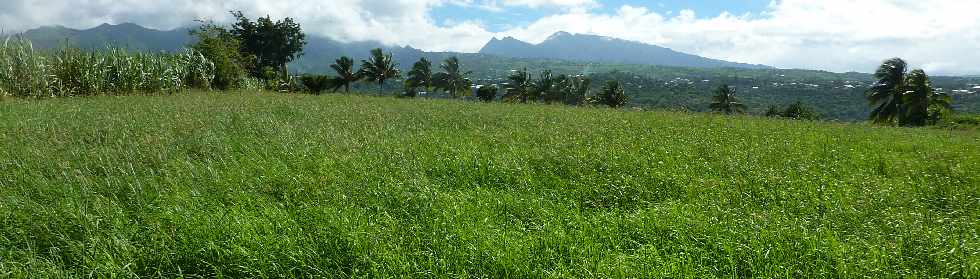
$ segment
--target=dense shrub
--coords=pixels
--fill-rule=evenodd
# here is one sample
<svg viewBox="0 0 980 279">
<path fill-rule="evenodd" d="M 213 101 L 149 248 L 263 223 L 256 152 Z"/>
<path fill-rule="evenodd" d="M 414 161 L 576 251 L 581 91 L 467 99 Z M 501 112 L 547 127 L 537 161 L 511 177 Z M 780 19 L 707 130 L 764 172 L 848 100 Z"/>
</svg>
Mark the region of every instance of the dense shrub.
<svg viewBox="0 0 980 279">
<path fill-rule="evenodd" d="M 318 95 L 322 92 L 326 90 L 330 87 L 332 83 L 332 79 L 328 76 L 324 75 L 305 75 L 300 77 L 300 81 L 305 91 Z"/>
<path fill-rule="evenodd" d="M 190 32 L 198 40 L 189 47 L 200 53 L 205 57 L 214 63 L 215 68 L 213 86 L 217 89 L 225 90 L 241 88 L 245 86 L 249 66 L 254 59 L 250 56 L 243 54 L 240 50 L 240 42 L 232 33 L 225 28 L 209 23 L 203 25 L 198 29 Z"/>
<path fill-rule="evenodd" d="M 476 94 L 479 99 L 486 102 L 490 102 L 495 99 L 498 92 L 498 87 L 495 85 L 485 85 L 478 88 Z"/>
<path fill-rule="evenodd" d="M 28 40 L 7 38 L 0 47 L 0 94 L 25 97 L 83 96 L 89 95 L 173 92 L 188 88 L 210 89 L 214 78 L 215 66 L 199 52 L 189 50 L 174 54 L 131 53 L 119 48 L 109 48 L 97 51 L 86 51 L 75 48 L 68 47 L 56 52 L 43 52 L 35 50 Z"/>
</svg>

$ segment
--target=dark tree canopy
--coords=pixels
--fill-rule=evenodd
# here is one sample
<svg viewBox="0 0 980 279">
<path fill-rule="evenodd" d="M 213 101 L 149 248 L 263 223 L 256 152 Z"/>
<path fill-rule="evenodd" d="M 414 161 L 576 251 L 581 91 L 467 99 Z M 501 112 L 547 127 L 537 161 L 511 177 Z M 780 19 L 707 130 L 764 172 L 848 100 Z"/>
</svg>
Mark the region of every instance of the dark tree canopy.
<svg viewBox="0 0 980 279">
<path fill-rule="evenodd" d="M 515 102 L 522 102 L 535 101 L 530 97 L 530 92 L 533 91 L 534 83 L 529 72 L 524 68 L 513 73 L 508 76 L 508 83 L 505 89 L 504 100 Z"/>
<path fill-rule="evenodd" d="M 452 56 L 444 61 L 440 66 L 442 72 L 433 75 L 433 85 L 438 89 L 443 90 L 449 93 L 451 97 L 459 97 L 460 92 L 467 92 L 472 85 L 472 81 L 467 77 L 473 73 L 468 71 L 466 72 L 462 71 L 459 60 L 456 56 Z"/>
<path fill-rule="evenodd" d="M 362 65 L 358 75 L 368 81 L 377 83 L 379 87 L 378 92 L 379 95 L 383 93 L 384 84 L 387 80 L 392 79 L 399 78 L 401 74 L 397 64 L 392 57 L 391 53 L 385 54 L 381 48 L 371 50 L 371 57 L 367 60 L 362 60 Z"/>
<path fill-rule="evenodd" d="M 901 126 L 921 126 L 938 123 L 939 119 L 945 112 L 950 110 L 950 96 L 936 91 L 932 88 L 932 84 L 928 75 L 923 70 L 919 69 L 909 71 L 908 63 L 899 58 L 894 58 L 884 61 L 875 74 L 877 81 L 869 90 L 868 100 L 874 108 L 870 117 L 873 122 L 883 124 L 897 124 Z"/>
<path fill-rule="evenodd" d="M 713 103 L 710 104 L 710 108 L 714 111 L 728 114 L 745 113 L 746 107 L 743 103 L 739 102 L 736 97 L 736 88 L 727 85 L 723 85 L 715 90 L 715 95 L 713 98 Z"/>
<path fill-rule="evenodd" d="M 335 93 L 340 88 L 344 88 L 346 93 L 350 93 L 350 85 L 356 82 L 362 78 L 359 73 L 354 67 L 354 61 L 352 58 L 344 56 L 337 59 L 334 64 L 329 66 L 336 72 L 337 76 L 333 80 L 332 85 L 332 89 Z"/>
<path fill-rule="evenodd" d="M 597 97 L 597 101 L 599 104 L 606 105 L 612 108 L 617 108 L 625 106 L 629 100 L 621 83 L 618 81 L 612 80 L 614 81 L 608 81 L 606 85 L 602 89 L 600 93 Z"/>
<path fill-rule="evenodd" d="M 897 58 L 893 58 L 884 62 L 877 70 L 874 75 L 877 81 L 869 91 L 868 99 L 875 108 L 872 112 L 870 117 L 873 122 L 878 123 L 890 123 L 894 121 L 900 113 L 900 107 L 902 102 L 903 88 L 905 85 L 905 79 L 908 72 L 908 68 L 907 64 L 904 60 Z"/>
<path fill-rule="evenodd" d="M 495 99 L 498 92 L 498 87 L 495 85 L 485 85 L 478 88 L 476 94 L 479 99 L 485 102 L 490 102 Z"/>
<path fill-rule="evenodd" d="M 302 55 L 302 51 L 307 42 L 306 37 L 299 24 L 289 17 L 274 22 L 269 16 L 258 18 L 255 22 L 248 18 L 240 11 L 231 12 L 236 19 L 236 23 L 232 25 L 231 32 L 240 40 L 242 52 L 255 56 L 255 68 L 252 72 L 257 73 L 263 68 L 270 67 L 285 73 L 287 63 Z"/>
<path fill-rule="evenodd" d="M 433 84 L 432 64 L 428 59 L 423 57 L 413 65 L 412 69 L 407 74 L 408 77 L 406 81 L 406 90 L 410 90 L 414 93 L 418 93 L 418 90 L 422 90 L 429 91 Z"/>
</svg>

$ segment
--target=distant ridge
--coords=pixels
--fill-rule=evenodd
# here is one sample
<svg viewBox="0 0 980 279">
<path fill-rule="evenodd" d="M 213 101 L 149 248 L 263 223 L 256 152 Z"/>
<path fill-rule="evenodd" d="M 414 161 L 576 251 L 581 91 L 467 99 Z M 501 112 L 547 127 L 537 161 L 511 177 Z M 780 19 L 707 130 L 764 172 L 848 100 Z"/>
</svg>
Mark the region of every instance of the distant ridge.
<svg viewBox="0 0 980 279">
<path fill-rule="evenodd" d="M 100 48 L 110 45 L 124 47 L 129 49 L 149 51 L 180 51 L 191 39 L 188 28 L 182 28 L 166 31 L 149 29 L 139 25 L 130 23 L 123 23 L 117 25 L 105 24 L 89 29 L 74 29 L 61 26 L 50 26 L 29 30 L 16 35 L 31 40 L 36 48 L 47 49 L 59 48 L 67 44 L 83 48 Z"/>
<path fill-rule="evenodd" d="M 479 53 L 516 58 L 539 58 L 594 62 L 671 66 L 705 68 L 723 68 L 727 67 L 738 68 L 765 69 L 772 67 L 766 66 L 732 62 L 708 58 L 680 52 L 654 45 L 595 35 L 573 34 L 566 32 L 557 32 L 539 44 L 532 44 L 509 37 L 501 39 L 494 38 L 481 49 Z"/>
</svg>

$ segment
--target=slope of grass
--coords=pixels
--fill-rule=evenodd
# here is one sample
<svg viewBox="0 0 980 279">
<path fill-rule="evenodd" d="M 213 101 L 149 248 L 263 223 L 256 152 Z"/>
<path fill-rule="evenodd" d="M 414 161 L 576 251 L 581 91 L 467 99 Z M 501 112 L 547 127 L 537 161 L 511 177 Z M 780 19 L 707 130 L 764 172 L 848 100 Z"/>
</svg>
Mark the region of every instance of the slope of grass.
<svg viewBox="0 0 980 279">
<path fill-rule="evenodd" d="M 976 132 L 883 128 L 854 124 L 830 124 L 691 114 L 342 96 L 292 96 L 250 93 L 200 94 L 165 97 L 104 97 L 33 100 L 5 99 L 0 108 L 0 276 L 247 277 L 658 277 L 980 277 L 980 141 Z"/>
</svg>

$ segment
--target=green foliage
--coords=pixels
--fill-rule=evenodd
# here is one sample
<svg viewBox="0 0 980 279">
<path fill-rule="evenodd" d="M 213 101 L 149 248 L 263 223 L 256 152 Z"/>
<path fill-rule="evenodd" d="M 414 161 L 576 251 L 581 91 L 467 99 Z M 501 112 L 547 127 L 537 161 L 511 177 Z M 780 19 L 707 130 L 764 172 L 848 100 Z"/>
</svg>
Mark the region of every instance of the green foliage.
<svg viewBox="0 0 980 279">
<path fill-rule="evenodd" d="M 269 16 L 261 17 L 254 21 L 248 18 L 240 11 L 231 12 L 236 21 L 232 26 L 230 31 L 240 42 L 242 51 L 255 58 L 255 69 L 260 70 L 259 74 L 267 67 L 271 67 L 286 75 L 286 64 L 303 54 L 303 47 L 307 44 L 306 37 L 299 24 L 291 18 L 276 21 L 272 21 Z"/>
<path fill-rule="evenodd" d="M 532 98 L 531 93 L 534 89 L 534 82 L 526 68 L 514 72 L 508 76 L 508 82 L 505 88 L 505 94 L 502 98 L 506 101 L 513 102 L 520 102 L 524 103 L 536 100 Z"/>
<path fill-rule="evenodd" d="M 737 91 L 736 87 L 731 87 L 727 85 L 722 85 L 715 90 L 715 94 L 713 98 L 713 102 L 709 105 L 713 111 L 728 114 L 745 113 L 747 107 L 737 99 L 736 95 Z"/>
<path fill-rule="evenodd" d="M 796 102 L 788 106 L 784 110 L 780 110 L 777 106 L 773 105 L 769 106 L 769 107 L 764 115 L 767 117 L 780 117 L 801 120 L 819 120 L 822 118 L 820 114 L 810 107 L 807 106 L 801 102 Z"/>
<path fill-rule="evenodd" d="M 775 105 L 770 105 L 764 115 L 767 117 L 781 117 L 783 116 L 783 112 L 779 110 L 779 108 Z"/>
<path fill-rule="evenodd" d="M 872 121 L 881 124 L 889 124 L 896 123 L 901 126 L 916 126 L 933 125 L 940 122 L 940 116 L 952 110 L 951 102 L 952 98 L 947 94 L 935 92 L 929 76 L 920 68 L 909 72 L 905 61 L 899 58 L 893 58 L 884 62 L 875 73 L 876 82 L 870 89 L 868 99 L 875 108 L 871 114 Z"/>
<path fill-rule="evenodd" d="M 456 56 L 452 56 L 444 61 L 440 66 L 442 72 L 436 73 L 433 77 L 433 84 L 436 89 L 447 91 L 450 97 L 457 98 L 462 94 L 468 94 L 473 83 L 468 76 L 472 74 L 472 72 L 463 72 L 458 59 Z"/>
<path fill-rule="evenodd" d="M 368 81 L 378 83 L 378 95 L 383 94 L 385 81 L 400 77 L 401 75 L 397 65 L 394 61 L 391 53 L 384 54 L 382 49 L 373 49 L 371 52 L 371 58 L 368 60 L 362 60 L 362 66 L 357 75 Z"/>
<path fill-rule="evenodd" d="M 34 101 L 12 98 L 0 103 L 0 272 L 7 277 L 186 278 L 333 278 L 467 277 L 482 278 L 620 278 L 980 278 L 980 240 L 976 237 L 980 208 L 980 145 L 976 131 L 876 128 L 867 125 L 720 117 L 708 114 L 598 110 L 563 106 L 539 106 L 365 97 L 346 95 L 309 96 L 243 92 L 239 94 L 183 94 L 171 97 L 81 98 Z"/>
<path fill-rule="evenodd" d="M 907 63 L 903 60 L 898 58 L 893 58 L 884 62 L 876 71 L 874 75 L 877 81 L 870 89 L 868 98 L 874 108 L 871 114 L 871 120 L 876 123 L 893 123 L 900 114 L 904 91 L 906 85 L 905 81 L 908 69 Z"/>
<path fill-rule="evenodd" d="M 594 102 L 601 105 L 605 105 L 614 108 L 619 108 L 625 106 L 629 100 L 627 95 L 626 95 L 621 83 L 617 81 L 608 81 L 605 86 L 601 89 L 600 93 Z"/>
<path fill-rule="evenodd" d="M 142 93 L 170 93 L 190 88 L 208 89 L 213 85 L 215 66 L 200 53 L 190 50 L 174 54 L 161 54 L 131 53 L 119 48 L 109 48 L 97 51 L 86 51 L 75 48 L 67 47 L 53 53 L 35 51 L 29 41 L 7 38 L 0 47 L 0 94 L 23 97 L 47 97 L 100 95 L 104 94 L 119 95 Z"/>
<path fill-rule="evenodd" d="M 408 87 L 416 88 L 420 88 L 427 91 L 433 86 L 433 80 L 432 63 L 427 59 L 423 57 L 413 65 L 412 69 L 408 73 L 406 82 Z"/>
<path fill-rule="evenodd" d="M 496 99 L 496 96 L 499 90 L 497 85 L 483 85 L 485 86 L 480 86 L 477 90 L 476 94 L 479 99 L 485 102 L 490 102 Z"/>
<path fill-rule="evenodd" d="M 354 69 L 354 60 L 345 56 L 337 59 L 334 64 L 330 65 L 330 66 L 335 72 L 337 76 L 333 79 L 333 86 L 332 90 L 335 92 L 342 87 L 345 89 L 345 93 L 349 93 L 351 84 L 352 84 L 363 78 L 360 74 L 360 72 Z"/>
<path fill-rule="evenodd" d="M 256 59 L 242 55 L 240 42 L 237 37 L 225 28 L 210 22 L 206 22 L 197 29 L 190 32 L 197 39 L 194 43 L 190 45 L 190 48 L 201 54 L 215 65 L 213 86 L 217 89 L 224 90 L 244 88 L 248 74 L 247 69 L 254 67 L 250 64 Z"/>
<path fill-rule="evenodd" d="M 431 62 L 427 59 L 423 57 L 413 65 L 412 69 L 408 73 L 408 77 L 405 82 L 405 92 L 402 96 L 410 97 L 414 97 L 419 94 L 419 90 L 423 90 L 427 92 L 433 87 L 433 75 L 431 66 L 432 66 Z"/>
<path fill-rule="evenodd" d="M 332 87 L 333 80 L 329 76 L 321 75 L 304 75 L 300 77 L 300 81 L 306 91 L 310 92 L 314 94 L 318 95 L 324 91 Z"/>
</svg>

